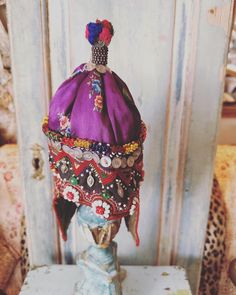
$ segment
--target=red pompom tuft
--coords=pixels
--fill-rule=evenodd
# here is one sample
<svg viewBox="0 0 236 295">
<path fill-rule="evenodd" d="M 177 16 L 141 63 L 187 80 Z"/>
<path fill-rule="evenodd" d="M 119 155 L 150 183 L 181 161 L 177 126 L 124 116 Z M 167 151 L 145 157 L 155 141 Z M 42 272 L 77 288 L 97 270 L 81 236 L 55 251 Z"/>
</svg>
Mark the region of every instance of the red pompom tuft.
<svg viewBox="0 0 236 295">
<path fill-rule="evenodd" d="M 111 41 L 112 35 L 110 32 L 110 30 L 106 27 L 104 27 L 102 31 L 99 35 L 99 40 L 105 42 L 103 43 L 107 46 L 109 45 Z"/>
</svg>

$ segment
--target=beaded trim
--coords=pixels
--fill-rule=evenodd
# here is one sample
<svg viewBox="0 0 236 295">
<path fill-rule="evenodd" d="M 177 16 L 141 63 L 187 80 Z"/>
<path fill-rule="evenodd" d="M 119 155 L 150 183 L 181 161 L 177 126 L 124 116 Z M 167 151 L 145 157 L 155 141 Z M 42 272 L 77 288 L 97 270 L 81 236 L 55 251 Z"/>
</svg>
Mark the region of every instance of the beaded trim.
<svg viewBox="0 0 236 295">
<path fill-rule="evenodd" d="M 146 127 L 143 121 L 141 121 L 141 130 L 140 135 L 138 140 L 132 141 L 126 144 L 122 145 L 112 145 L 95 141 L 85 139 L 75 138 L 63 135 L 57 132 L 50 130 L 48 126 L 48 116 L 46 116 L 43 121 L 42 127 L 43 131 L 48 138 L 61 143 L 70 147 L 78 147 L 91 150 L 94 151 L 98 151 L 102 153 L 112 153 L 120 155 L 123 154 L 130 154 L 137 150 L 138 148 L 142 148 L 142 144 L 144 141 L 146 137 Z"/>
<path fill-rule="evenodd" d="M 97 46 L 92 46 L 92 63 L 96 64 L 97 65 L 105 65 L 107 64 L 108 54 L 108 47 L 106 46 L 99 47 Z"/>
</svg>

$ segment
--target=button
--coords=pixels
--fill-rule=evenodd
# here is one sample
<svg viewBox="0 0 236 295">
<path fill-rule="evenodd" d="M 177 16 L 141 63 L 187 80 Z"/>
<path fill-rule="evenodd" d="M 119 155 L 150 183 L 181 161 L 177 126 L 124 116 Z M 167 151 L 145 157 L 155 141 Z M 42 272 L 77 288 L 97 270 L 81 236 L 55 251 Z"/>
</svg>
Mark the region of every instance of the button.
<svg viewBox="0 0 236 295">
<path fill-rule="evenodd" d="M 110 166 L 111 164 L 111 159 L 107 156 L 103 156 L 100 161 L 100 164 L 104 167 L 106 168 Z"/>
<path fill-rule="evenodd" d="M 131 167 L 135 164 L 134 163 L 135 160 L 133 156 L 129 156 L 131 157 L 128 157 L 127 161 L 127 165 L 130 167 Z"/>
<path fill-rule="evenodd" d="M 91 152 L 87 151 L 83 153 L 83 160 L 90 161 L 93 159 L 93 154 Z"/>
<path fill-rule="evenodd" d="M 122 158 L 121 161 L 121 168 L 126 168 L 127 164 L 127 162 L 126 158 Z"/>
<path fill-rule="evenodd" d="M 114 159 L 113 157 L 112 163 L 112 167 L 116 169 L 120 167 L 122 162 L 121 163 L 121 159 L 117 157 L 115 157 Z"/>
</svg>

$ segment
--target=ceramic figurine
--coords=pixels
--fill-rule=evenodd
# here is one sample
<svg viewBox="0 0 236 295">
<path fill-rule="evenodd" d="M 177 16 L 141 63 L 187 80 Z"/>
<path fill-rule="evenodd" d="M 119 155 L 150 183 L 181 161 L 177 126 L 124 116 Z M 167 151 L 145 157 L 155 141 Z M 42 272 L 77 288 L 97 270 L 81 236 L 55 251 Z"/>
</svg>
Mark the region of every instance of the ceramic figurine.
<svg viewBox="0 0 236 295">
<path fill-rule="evenodd" d="M 139 191 L 140 183 L 143 179 L 143 143 L 146 133 L 146 129 L 127 86 L 116 74 L 107 67 L 108 46 L 114 33 L 112 24 L 108 20 L 98 21 L 87 24 L 85 35 L 92 46 L 92 57 L 91 62 L 83 64 L 76 68 L 70 78 L 63 82 L 56 92 L 50 104 L 49 116 L 44 119 L 43 130 L 49 140 L 49 160 L 51 168 L 54 172 L 55 188 L 55 194 L 53 203 L 63 238 L 67 238 L 66 232 L 72 217 L 76 212 L 79 224 L 92 244 L 87 250 L 79 255 L 78 263 L 85 271 L 85 281 L 76 285 L 74 294 L 88 294 L 95 295 L 122 294 L 120 281 L 124 275 L 120 270 L 116 253 L 117 245 L 112 241 L 119 229 L 123 217 L 128 228 L 139 246 L 139 239 L 137 231 L 139 214 Z"/>
</svg>

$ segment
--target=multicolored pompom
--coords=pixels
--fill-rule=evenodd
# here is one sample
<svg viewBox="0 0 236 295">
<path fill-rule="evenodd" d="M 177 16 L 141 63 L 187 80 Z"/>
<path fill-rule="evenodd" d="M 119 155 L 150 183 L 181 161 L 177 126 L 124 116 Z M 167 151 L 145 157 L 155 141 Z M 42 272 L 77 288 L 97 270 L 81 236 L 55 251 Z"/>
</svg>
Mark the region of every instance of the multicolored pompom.
<svg viewBox="0 0 236 295">
<path fill-rule="evenodd" d="M 98 42 L 102 43 L 107 46 L 109 45 L 114 34 L 114 30 L 112 25 L 108 20 L 104 20 L 100 21 L 101 20 L 96 20 L 96 24 L 91 22 L 86 25 L 86 29 L 85 34 L 86 37 L 92 46 L 93 45 L 100 43 Z"/>
</svg>

